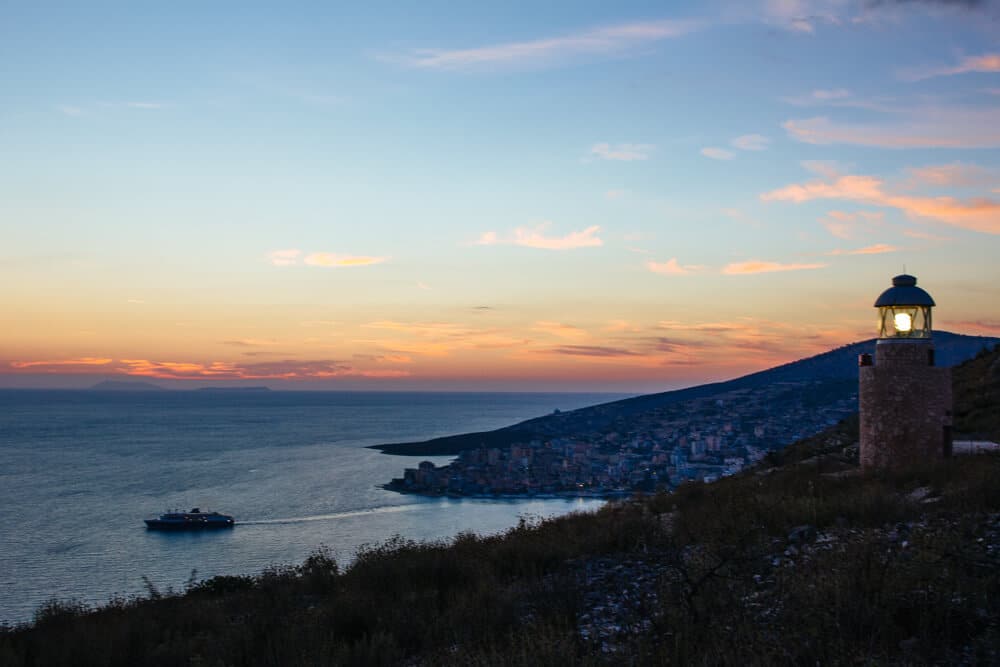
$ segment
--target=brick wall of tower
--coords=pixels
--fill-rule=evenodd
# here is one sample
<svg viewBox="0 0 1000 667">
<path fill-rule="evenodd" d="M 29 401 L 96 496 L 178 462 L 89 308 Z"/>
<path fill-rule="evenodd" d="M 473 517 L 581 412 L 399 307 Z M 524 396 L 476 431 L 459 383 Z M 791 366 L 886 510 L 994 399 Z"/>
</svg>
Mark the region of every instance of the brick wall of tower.
<svg viewBox="0 0 1000 667">
<path fill-rule="evenodd" d="M 933 366 L 933 345 L 928 341 L 891 341 L 877 344 L 874 365 L 859 368 L 860 462 L 865 469 L 887 469 L 904 467 L 915 463 L 941 460 L 946 454 L 946 442 L 950 435 L 952 402 L 951 369 Z"/>
</svg>

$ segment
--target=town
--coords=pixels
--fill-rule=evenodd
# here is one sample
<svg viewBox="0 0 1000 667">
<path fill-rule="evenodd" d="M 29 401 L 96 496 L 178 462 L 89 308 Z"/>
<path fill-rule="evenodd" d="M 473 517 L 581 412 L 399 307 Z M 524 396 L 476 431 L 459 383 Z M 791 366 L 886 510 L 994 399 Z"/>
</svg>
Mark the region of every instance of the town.
<svg viewBox="0 0 1000 667">
<path fill-rule="evenodd" d="M 395 478 L 385 487 L 396 491 L 432 495 L 496 497 L 501 496 L 568 496 L 613 497 L 673 488 L 686 481 L 710 482 L 734 474 L 788 444 L 821 431 L 857 411 L 857 392 L 843 383 L 817 380 L 773 383 L 765 386 L 738 389 L 668 405 L 620 419 L 599 431 L 568 436 L 542 437 L 504 447 L 464 449 L 449 465 L 439 466 L 425 460 L 416 468 L 406 469 L 402 478 Z"/>
</svg>

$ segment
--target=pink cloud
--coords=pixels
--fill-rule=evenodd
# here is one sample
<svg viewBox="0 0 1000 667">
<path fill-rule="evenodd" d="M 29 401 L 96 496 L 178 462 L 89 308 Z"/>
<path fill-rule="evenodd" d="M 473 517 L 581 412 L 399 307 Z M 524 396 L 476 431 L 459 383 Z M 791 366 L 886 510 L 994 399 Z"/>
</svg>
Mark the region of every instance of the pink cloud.
<svg viewBox="0 0 1000 667">
<path fill-rule="evenodd" d="M 661 40 L 678 37 L 696 29 L 698 24 L 691 21 L 660 20 L 612 25 L 561 36 L 463 49 L 416 49 L 407 54 L 381 56 L 382 60 L 422 69 L 458 70 L 495 66 L 518 66 L 560 63 L 573 58 L 603 56 L 626 53 Z"/>
<path fill-rule="evenodd" d="M 705 147 L 700 150 L 700 154 L 706 157 L 717 160 L 732 160 L 736 155 L 731 151 L 716 147 Z"/>
<path fill-rule="evenodd" d="M 62 372 L 66 372 L 68 368 L 75 367 L 85 369 L 89 367 L 100 366 L 106 366 L 112 363 L 113 359 L 107 358 L 87 357 L 70 359 L 53 360 L 13 361 L 9 362 L 9 366 L 14 369 L 32 369 L 35 371 L 50 372 L 55 371 Z"/>
<path fill-rule="evenodd" d="M 961 228 L 993 234 L 1000 234 L 1000 203 L 983 197 L 962 201 L 952 197 L 920 197 L 897 195 L 886 192 L 882 180 L 871 176 L 845 175 L 828 182 L 816 180 L 801 184 L 794 184 L 760 195 L 762 201 L 788 201 L 800 203 L 817 199 L 842 199 L 898 209 L 910 217 L 931 219 Z"/>
<path fill-rule="evenodd" d="M 946 187 L 951 186 L 964 187 L 987 186 L 1000 182 L 1000 175 L 993 171 L 976 165 L 957 163 L 942 165 L 935 165 L 918 168 L 907 169 L 916 184 Z"/>
<path fill-rule="evenodd" d="M 545 321 L 538 321 L 532 329 L 534 330 L 561 338 L 576 339 L 587 337 L 587 332 L 575 326 L 557 322 Z"/>
<path fill-rule="evenodd" d="M 680 265 L 675 257 L 660 263 L 652 261 L 645 263 L 648 270 L 655 273 L 666 275 L 686 275 L 704 268 L 699 265 Z"/>
<path fill-rule="evenodd" d="M 600 226 L 594 225 L 582 230 L 571 232 L 563 236 L 545 236 L 545 231 L 552 223 L 547 221 L 532 228 L 526 227 L 515 228 L 511 237 L 502 238 L 494 231 L 484 232 L 474 244 L 479 245 L 499 245 L 504 244 L 551 250 L 563 250 L 602 246 L 604 241 L 597 236 Z"/>
<path fill-rule="evenodd" d="M 751 260 L 743 262 L 732 263 L 723 268 L 722 273 L 728 275 L 740 275 L 817 269 L 824 268 L 828 264 L 820 263 L 783 263 L 768 261 Z"/>
<path fill-rule="evenodd" d="M 840 250 L 831 251 L 828 255 L 865 255 L 891 253 L 900 250 L 895 246 L 884 244 L 876 244 L 848 251 Z"/>
<path fill-rule="evenodd" d="M 830 234 L 840 239 L 850 239 L 871 228 L 881 226 L 884 219 L 884 214 L 880 212 L 861 211 L 853 213 L 835 210 L 827 212 L 827 217 L 821 221 Z"/>
<path fill-rule="evenodd" d="M 1000 147 L 1000 123 L 996 122 L 998 110 L 962 109 L 923 109 L 906 113 L 902 118 L 896 117 L 885 123 L 862 124 L 858 123 L 838 123 L 824 116 L 804 119 L 790 119 L 782 125 L 791 137 L 801 142 L 820 145 L 841 143 L 894 149 L 917 148 L 991 148 Z"/>
<path fill-rule="evenodd" d="M 906 80 L 916 81 L 934 77 L 945 76 L 976 72 L 983 73 L 989 73 L 1000 72 L 1000 53 L 989 53 L 976 56 L 968 56 L 962 59 L 957 65 L 951 66 L 914 69 L 902 72 L 901 77 Z"/>
</svg>

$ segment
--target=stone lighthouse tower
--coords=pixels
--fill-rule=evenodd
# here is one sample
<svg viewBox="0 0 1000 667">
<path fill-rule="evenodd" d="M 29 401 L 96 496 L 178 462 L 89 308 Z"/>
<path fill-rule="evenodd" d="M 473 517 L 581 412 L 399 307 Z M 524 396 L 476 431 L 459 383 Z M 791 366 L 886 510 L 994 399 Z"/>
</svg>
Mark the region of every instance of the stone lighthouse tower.
<svg viewBox="0 0 1000 667">
<path fill-rule="evenodd" d="M 874 357 L 866 354 L 859 358 L 860 464 L 866 470 L 894 469 L 920 462 L 936 461 L 951 455 L 952 388 L 950 369 L 935 367 L 931 310 L 936 304 L 926 291 L 916 286 L 917 278 L 904 274 L 892 278 L 892 286 L 881 294 L 874 304 L 879 313 L 879 336 Z"/>
</svg>

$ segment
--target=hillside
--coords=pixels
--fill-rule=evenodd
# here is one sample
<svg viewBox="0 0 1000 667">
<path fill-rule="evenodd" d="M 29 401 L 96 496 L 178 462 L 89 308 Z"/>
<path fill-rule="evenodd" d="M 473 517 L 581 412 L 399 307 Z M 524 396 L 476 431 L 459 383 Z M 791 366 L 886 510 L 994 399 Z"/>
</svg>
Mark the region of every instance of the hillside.
<svg viewBox="0 0 1000 667">
<path fill-rule="evenodd" d="M 418 456 L 453 455 L 461 451 L 481 447 L 505 447 L 515 443 L 556 436 L 568 437 L 605 431 L 616 423 L 678 403 L 726 394 L 739 390 L 757 390 L 783 383 L 809 384 L 813 393 L 822 400 L 832 404 L 850 397 L 857 389 L 857 358 L 860 353 L 873 353 L 876 339 L 870 339 L 807 358 L 731 380 L 667 392 L 645 395 L 532 419 L 493 431 L 462 434 L 437 438 L 421 442 L 385 444 L 371 447 L 390 454 Z M 954 366 L 997 344 L 1000 338 L 961 335 L 941 331 L 933 333 L 938 366 Z"/>
<path fill-rule="evenodd" d="M 757 468 L 712 484 L 687 484 L 677 491 L 608 505 L 600 511 L 537 523 L 528 520 L 500 536 L 459 535 L 448 543 L 422 544 L 396 539 L 363 550 L 345 571 L 321 550 L 297 567 L 273 567 L 257 576 L 224 576 L 190 584 L 183 594 L 150 589 L 147 598 L 119 599 L 94 612 L 72 602 L 53 602 L 40 609 L 32 626 L 0 630 L 0 665 L 275 665 L 298 664 L 372 665 L 829 664 L 998 664 L 1000 655 L 1000 455 L 963 457 L 887 475 L 858 475 L 850 420 L 782 451 Z M 1000 348 L 956 368 L 956 414 L 996 413 L 1000 405 L 979 400 L 981 386 L 994 387 Z"/>
</svg>

